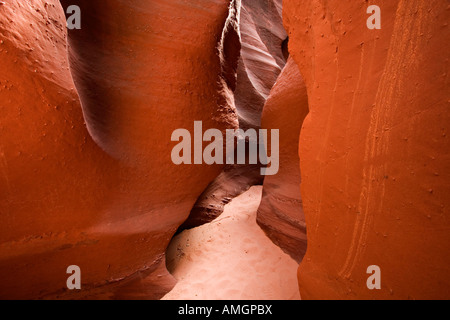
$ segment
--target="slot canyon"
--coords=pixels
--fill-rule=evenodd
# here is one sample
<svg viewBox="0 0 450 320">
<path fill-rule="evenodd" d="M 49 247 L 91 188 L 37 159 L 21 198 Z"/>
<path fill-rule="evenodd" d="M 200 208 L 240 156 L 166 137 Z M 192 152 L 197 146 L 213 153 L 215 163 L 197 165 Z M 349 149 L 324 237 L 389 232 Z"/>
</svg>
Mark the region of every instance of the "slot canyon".
<svg viewBox="0 0 450 320">
<path fill-rule="evenodd" d="M 3 0 L 0 9 L 0 300 L 445 300 L 450 299 L 450 132 L 449 40 L 450 2 L 446 0 L 83 0 Z M 225 136 L 234 131 L 231 161 L 229 140 L 224 146 L 209 136 L 214 129 Z M 69 287 L 70 266 L 81 269 L 79 288 Z M 174 133 L 181 129 L 192 136 L 182 141 Z M 79 19 L 79 27 L 69 28 L 68 19 Z M 195 123 L 203 125 L 199 140 Z M 174 162 L 174 154 L 184 162 Z M 379 270 L 377 279 L 371 270 Z M 369 24 L 378 19 L 376 28 Z"/>
</svg>

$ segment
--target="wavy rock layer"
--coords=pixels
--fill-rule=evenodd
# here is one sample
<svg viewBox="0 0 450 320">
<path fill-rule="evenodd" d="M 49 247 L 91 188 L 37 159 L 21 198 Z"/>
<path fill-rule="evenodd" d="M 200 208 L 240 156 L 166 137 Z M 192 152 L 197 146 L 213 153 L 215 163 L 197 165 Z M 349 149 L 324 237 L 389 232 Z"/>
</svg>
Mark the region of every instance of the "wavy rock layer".
<svg viewBox="0 0 450 320">
<path fill-rule="evenodd" d="M 275 82 L 286 62 L 286 58 L 283 52 L 283 43 L 287 36 L 281 17 L 282 7 L 282 0 L 259 1 L 249 0 L 236 1 L 236 11 L 239 18 L 239 43 L 234 43 L 234 47 L 240 49 L 239 63 L 237 69 L 237 80 L 234 97 L 240 128 L 246 130 L 250 128 L 259 129 L 261 125 L 261 118 L 264 105 Z M 180 229 L 189 229 L 212 221 L 222 214 L 225 205 L 232 199 L 240 195 L 254 185 L 261 185 L 265 179 L 260 173 L 260 165 L 229 165 L 224 170 L 208 187 L 199 198 L 187 220 Z"/>
<path fill-rule="evenodd" d="M 306 251 L 306 227 L 301 198 L 299 183 L 301 179 L 298 150 L 298 145 L 301 126 L 308 112 L 308 101 L 306 89 L 301 75 L 295 62 L 290 58 L 274 87 L 271 92 L 264 109 L 262 121 L 262 128 L 270 130 L 275 129 L 280 130 L 280 141 L 279 145 L 280 153 L 280 170 L 275 176 L 267 176 L 264 181 L 263 198 L 258 210 L 257 221 L 270 239 L 300 263 Z"/>
<path fill-rule="evenodd" d="M 235 128 L 237 121 L 226 83 L 231 80 L 223 72 L 230 69 L 221 65 L 217 48 L 226 35 L 222 34 L 229 13 L 227 1 L 216 0 L 178 1 L 110 1 L 106 2 L 78 1 L 82 14 L 82 29 L 70 31 L 70 68 L 67 56 L 65 18 L 59 2 L 55 0 L 32 3 L 13 0 L 0 4 L 0 53 L 2 64 L 0 95 L 1 106 L 0 139 L 0 298 L 158 298 L 165 294 L 175 283 L 164 267 L 164 252 L 173 234 L 188 214 L 199 195 L 223 168 L 212 166 L 174 166 L 170 157 L 174 143 L 170 142 L 172 131 L 179 128 L 192 129 L 194 120 L 202 120 L 204 128 Z M 80 265 L 82 273 L 82 290 L 78 294 L 66 290 L 66 268 L 71 265 Z M 81 102 L 88 130 L 84 124 Z"/>
<path fill-rule="evenodd" d="M 354 1 L 284 0 L 284 16 L 290 39 L 290 51 L 305 79 L 309 97 L 310 113 L 305 121 L 300 140 L 300 153 L 302 173 L 302 194 L 308 230 L 308 251 L 299 271 L 299 280 L 302 297 L 306 299 L 345 299 L 360 298 L 395 299 L 450 298 L 450 235 L 449 230 L 450 180 L 448 127 L 450 122 L 449 103 L 449 28 L 450 8 L 445 0 L 381 0 L 376 2 L 382 13 L 382 30 L 369 30 L 366 26 L 367 8 L 373 1 Z M 367 267 L 377 264 L 381 269 L 381 290 L 369 290 L 365 284 L 368 278 Z"/>
</svg>

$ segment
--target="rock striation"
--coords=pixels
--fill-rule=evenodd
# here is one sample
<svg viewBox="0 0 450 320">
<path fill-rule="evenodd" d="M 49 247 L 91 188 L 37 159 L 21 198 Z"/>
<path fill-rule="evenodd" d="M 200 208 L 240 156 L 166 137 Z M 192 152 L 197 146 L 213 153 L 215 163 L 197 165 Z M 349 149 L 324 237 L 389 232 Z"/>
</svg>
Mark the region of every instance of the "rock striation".
<svg viewBox="0 0 450 320">
<path fill-rule="evenodd" d="M 236 72 L 237 80 L 234 92 L 234 100 L 239 121 L 239 128 L 244 130 L 260 128 L 263 109 L 266 101 L 275 82 L 286 63 L 286 53 L 283 49 L 287 35 L 282 23 L 282 0 L 261 1 L 245 0 L 236 1 L 236 14 L 238 18 L 239 50 L 238 64 Z M 261 185 L 265 179 L 260 173 L 260 165 L 228 165 L 218 177 L 208 187 L 202 194 L 194 206 L 187 221 L 181 226 L 180 230 L 192 228 L 212 221 L 222 214 L 225 205 L 232 199 L 240 195 L 254 185 Z"/>
<path fill-rule="evenodd" d="M 299 182 L 301 181 L 298 148 L 301 126 L 308 112 L 308 99 L 305 85 L 296 63 L 290 58 L 272 90 L 264 108 L 262 120 L 262 129 L 279 129 L 280 168 L 276 175 L 265 177 L 262 201 L 258 209 L 257 222 L 273 241 L 297 261 L 301 261 L 306 251 L 306 225 L 303 210 Z"/>
<path fill-rule="evenodd" d="M 445 299 L 450 297 L 450 260 L 449 207 L 450 201 L 449 130 L 449 28 L 450 8 L 447 0 L 404 0 L 356 1 L 284 0 L 284 22 L 289 34 L 289 49 L 303 76 L 307 87 L 310 112 L 304 123 L 299 142 L 302 180 L 301 188 L 308 233 L 308 250 L 299 271 L 299 281 L 302 299 Z M 381 29 L 368 29 L 367 24 L 367 8 L 375 3 L 381 10 Z M 369 277 L 368 267 L 374 265 L 381 268 L 381 290 L 369 290 L 366 283 Z"/>
<path fill-rule="evenodd" d="M 237 118 L 231 95 L 232 77 L 229 73 L 233 65 L 233 50 L 227 48 L 233 29 L 224 28 L 234 19 L 229 1 L 218 0 L 172 1 L 77 1 L 82 13 L 82 29 L 67 32 L 64 12 L 70 1 L 27 2 L 13 0 L 0 3 L 0 55 L 1 59 L 0 88 L 0 172 L 0 297 L 10 299 L 74 298 L 149 299 L 161 297 L 173 287 L 175 281 L 165 269 L 164 253 L 173 235 L 205 188 L 222 170 L 222 166 L 175 166 L 171 160 L 171 134 L 175 129 L 184 128 L 191 130 L 196 120 L 202 120 L 204 128 L 237 128 Z M 66 268 L 77 264 L 82 270 L 82 291 L 68 291 Z M 224 66 L 221 57 L 225 57 L 228 65 Z"/>
</svg>

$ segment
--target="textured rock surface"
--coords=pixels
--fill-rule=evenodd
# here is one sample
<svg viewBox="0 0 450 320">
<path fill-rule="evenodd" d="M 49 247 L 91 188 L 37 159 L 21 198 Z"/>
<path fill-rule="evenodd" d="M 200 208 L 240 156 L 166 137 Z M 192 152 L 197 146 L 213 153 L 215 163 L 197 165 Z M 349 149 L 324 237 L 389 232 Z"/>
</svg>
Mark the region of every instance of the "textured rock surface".
<svg viewBox="0 0 450 320">
<path fill-rule="evenodd" d="M 290 39 L 290 51 L 298 65 L 307 85 L 310 111 L 301 134 L 300 149 L 302 176 L 302 194 L 308 230 L 308 251 L 299 271 L 299 280 L 302 297 L 306 299 L 340 299 L 363 298 L 395 299 L 450 298 L 450 226 L 448 216 L 450 187 L 449 146 L 448 132 L 450 120 L 449 105 L 449 2 L 444 0 L 406 0 L 354 1 L 284 0 L 284 16 Z M 382 11 L 382 30 L 370 30 L 366 27 L 367 7 L 376 3 Z M 380 265 L 382 289 L 370 291 L 366 286 L 367 268 L 372 265 Z"/>
<path fill-rule="evenodd" d="M 237 11 L 239 18 L 240 52 L 239 63 L 237 69 L 237 83 L 234 98 L 239 121 L 239 127 L 245 130 L 252 128 L 256 129 L 260 128 L 263 107 L 276 80 L 286 62 L 286 58 L 283 52 L 283 43 L 287 36 L 281 17 L 282 9 L 282 0 L 276 0 L 262 1 L 246 0 L 237 1 Z M 180 229 L 192 228 L 214 220 L 223 212 L 224 207 L 230 200 L 246 191 L 253 185 L 262 185 L 264 178 L 260 173 L 260 165 L 231 165 L 226 167 L 216 180 L 212 182 L 197 201 L 188 219 Z"/>
<path fill-rule="evenodd" d="M 306 252 L 306 228 L 301 199 L 299 181 L 301 181 L 298 148 L 300 131 L 303 121 L 308 113 L 308 102 L 306 89 L 301 75 L 295 62 L 290 58 L 271 92 L 264 109 L 262 120 L 262 128 L 270 130 L 275 129 L 280 130 L 280 138 L 279 149 L 280 165 L 279 172 L 273 176 L 267 176 L 264 181 L 263 198 L 258 211 L 257 222 L 271 239 L 299 263 Z"/>
<path fill-rule="evenodd" d="M 271 241 L 256 223 L 256 212 L 261 199 L 262 186 L 254 186 L 250 190 L 236 198 L 226 205 L 223 213 L 219 218 L 212 222 L 191 230 L 185 230 L 174 238 L 167 251 L 167 265 L 168 269 L 178 281 L 174 289 L 162 299 L 166 300 L 209 300 L 213 299 L 224 300 L 296 300 L 300 298 L 297 282 L 297 263 L 286 254 Z"/>
<path fill-rule="evenodd" d="M 240 12 L 240 31 L 242 47 L 237 76 L 237 88 L 235 93 L 236 107 L 239 117 L 240 127 L 244 129 L 251 128 L 259 128 L 261 124 L 261 117 L 264 105 L 276 80 L 286 63 L 285 57 L 283 53 L 283 41 L 288 37 L 283 26 L 282 15 L 282 1 L 278 0 L 260 1 L 242 0 L 242 6 Z"/>
<path fill-rule="evenodd" d="M 86 0 L 78 3 L 83 13 L 83 28 L 69 32 L 71 65 L 86 117 L 88 128 L 94 139 L 108 154 L 132 165 L 148 164 L 148 159 L 153 156 L 152 166 L 164 167 L 169 160 L 164 141 L 169 141 L 173 131 L 179 128 L 193 127 L 193 119 L 203 121 L 203 127 L 222 129 L 233 120 L 234 112 L 218 92 L 217 82 L 223 77 L 226 82 L 232 84 L 233 54 L 236 68 L 238 55 L 227 49 L 221 56 L 223 63 L 221 67 L 216 46 L 229 44 L 234 40 L 226 36 L 222 42 L 222 33 L 228 14 L 229 1 L 217 0 L 198 0 L 194 2 L 159 0 L 145 2 L 137 0 L 130 1 L 112 0 L 107 5 Z M 227 24 L 228 31 L 234 31 L 232 24 Z M 217 105 L 223 108 L 223 112 L 219 114 Z M 69 0 L 63 0 L 63 4 L 72 4 Z M 165 155 L 160 157 L 154 157 L 155 153 Z M 158 173 L 165 176 L 164 169 Z"/>
<path fill-rule="evenodd" d="M 0 112 L 0 298 L 159 298 L 175 284 L 164 265 L 164 252 L 174 232 L 186 217 L 199 195 L 222 169 L 214 166 L 174 166 L 171 161 L 171 132 L 178 128 L 192 129 L 194 120 L 203 120 L 203 127 L 233 128 L 237 122 L 227 87 L 229 66 L 221 66 L 217 48 L 220 43 L 228 43 L 222 33 L 228 14 L 228 1 L 217 0 L 177 1 L 111 1 L 105 2 L 77 1 L 82 10 L 82 29 L 72 31 L 70 37 L 70 68 L 67 56 L 65 18 L 59 2 L 55 0 L 32 3 L 13 0 L 0 4 Z M 66 290 L 66 268 L 71 265 L 79 265 L 82 271 L 82 291 L 78 294 Z M 89 133 L 86 129 L 77 92 L 80 96 Z M 72 81 L 71 70 L 77 87 Z"/>
</svg>

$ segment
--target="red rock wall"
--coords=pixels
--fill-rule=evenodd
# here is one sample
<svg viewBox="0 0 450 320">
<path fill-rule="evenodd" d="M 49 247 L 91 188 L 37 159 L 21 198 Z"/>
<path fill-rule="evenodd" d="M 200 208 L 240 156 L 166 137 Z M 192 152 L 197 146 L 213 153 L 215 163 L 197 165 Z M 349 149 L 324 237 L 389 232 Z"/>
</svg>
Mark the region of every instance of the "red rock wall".
<svg viewBox="0 0 450 320">
<path fill-rule="evenodd" d="M 261 118 L 264 106 L 267 99 L 274 84 L 286 63 L 282 48 L 283 41 L 288 37 L 283 27 L 282 14 L 282 0 L 255 1 L 253 0 L 242 0 L 242 4 L 240 12 L 240 31 L 242 47 L 237 76 L 238 85 L 235 94 L 236 106 L 239 118 L 240 125 L 242 129 L 253 128 L 259 128 L 261 125 Z"/>
<path fill-rule="evenodd" d="M 299 270 L 299 282 L 303 299 L 413 299 L 450 298 L 450 236 L 449 231 L 450 177 L 448 128 L 450 123 L 449 101 L 449 2 L 444 0 L 402 0 L 356 1 L 284 0 L 284 21 L 290 37 L 290 51 L 305 80 L 309 97 L 310 115 L 306 118 L 299 143 L 302 175 L 302 194 L 308 232 L 308 251 Z M 367 8 L 371 3 L 380 6 L 382 14 L 382 30 L 369 30 L 366 26 Z M 381 269 L 381 290 L 367 290 L 366 281 L 369 276 L 366 272 L 370 265 L 378 265 Z"/>
<path fill-rule="evenodd" d="M 159 298 L 175 284 L 164 265 L 164 252 L 174 232 L 186 217 L 199 195 L 221 170 L 219 166 L 174 166 L 170 157 L 175 144 L 170 141 L 173 130 L 180 128 L 192 129 L 195 120 L 203 120 L 204 128 L 233 128 L 238 124 L 233 105 L 229 103 L 229 92 L 218 50 L 228 12 L 229 1 L 215 0 L 200 0 L 185 2 L 163 1 L 109 1 L 105 2 L 77 1 L 82 11 L 82 30 L 71 30 L 68 49 L 63 9 L 57 0 L 31 3 L 15 0 L 0 4 L 0 111 L 0 298 Z M 81 266 L 83 291 L 78 294 L 66 290 L 66 268 L 71 265 Z M 89 132 L 85 127 L 81 103 Z"/>
<path fill-rule="evenodd" d="M 272 241 L 293 257 L 296 261 L 300 262 L 306 251 L 306 227 L 301 198 L 299 182 L 301 180 L 299 163 L 298 146 L 300 131 L 303 121 L 308 113 L 308 101 L 306 88 L 301 75 L 295 62 L 290 58 L 272 90 L 264 108 L 262 120 L 262 128 L 270 130 L 280 130 L 279 150 L 280 166 L 277 175 L 265 176 L 262 201 L 258 210 L 257 221 Z M 271 149 L 269 144 L 269 155 Z"/>
<path fill-rule="evenodd" d="M 264 105 L 275 82 L 286 62 L 283 52 L 283 42 L 287 36 L 282 20 L 282 0 L 276 0 L 264 1 L 242 0 L 235 3 L 238 22 L 239 43 L 228 46 L 238 48 L 240 54 L 236 74 L 237 78 L 234 93 L 234 99 L 239 120 L 239 127 L 244 130 L 251 128 L 258 130 L 261 126 L 261 118 Z M 218 177 L 210 184 L 197 201 L 189 217 L 180 229 L 189 229 L 212 221 L 222 214 L 225 204 L 249 189 L 252 185 L 261 185 L 265 179 L 260 173 L 260 165 L 228 165 Z"/>
</svg>

